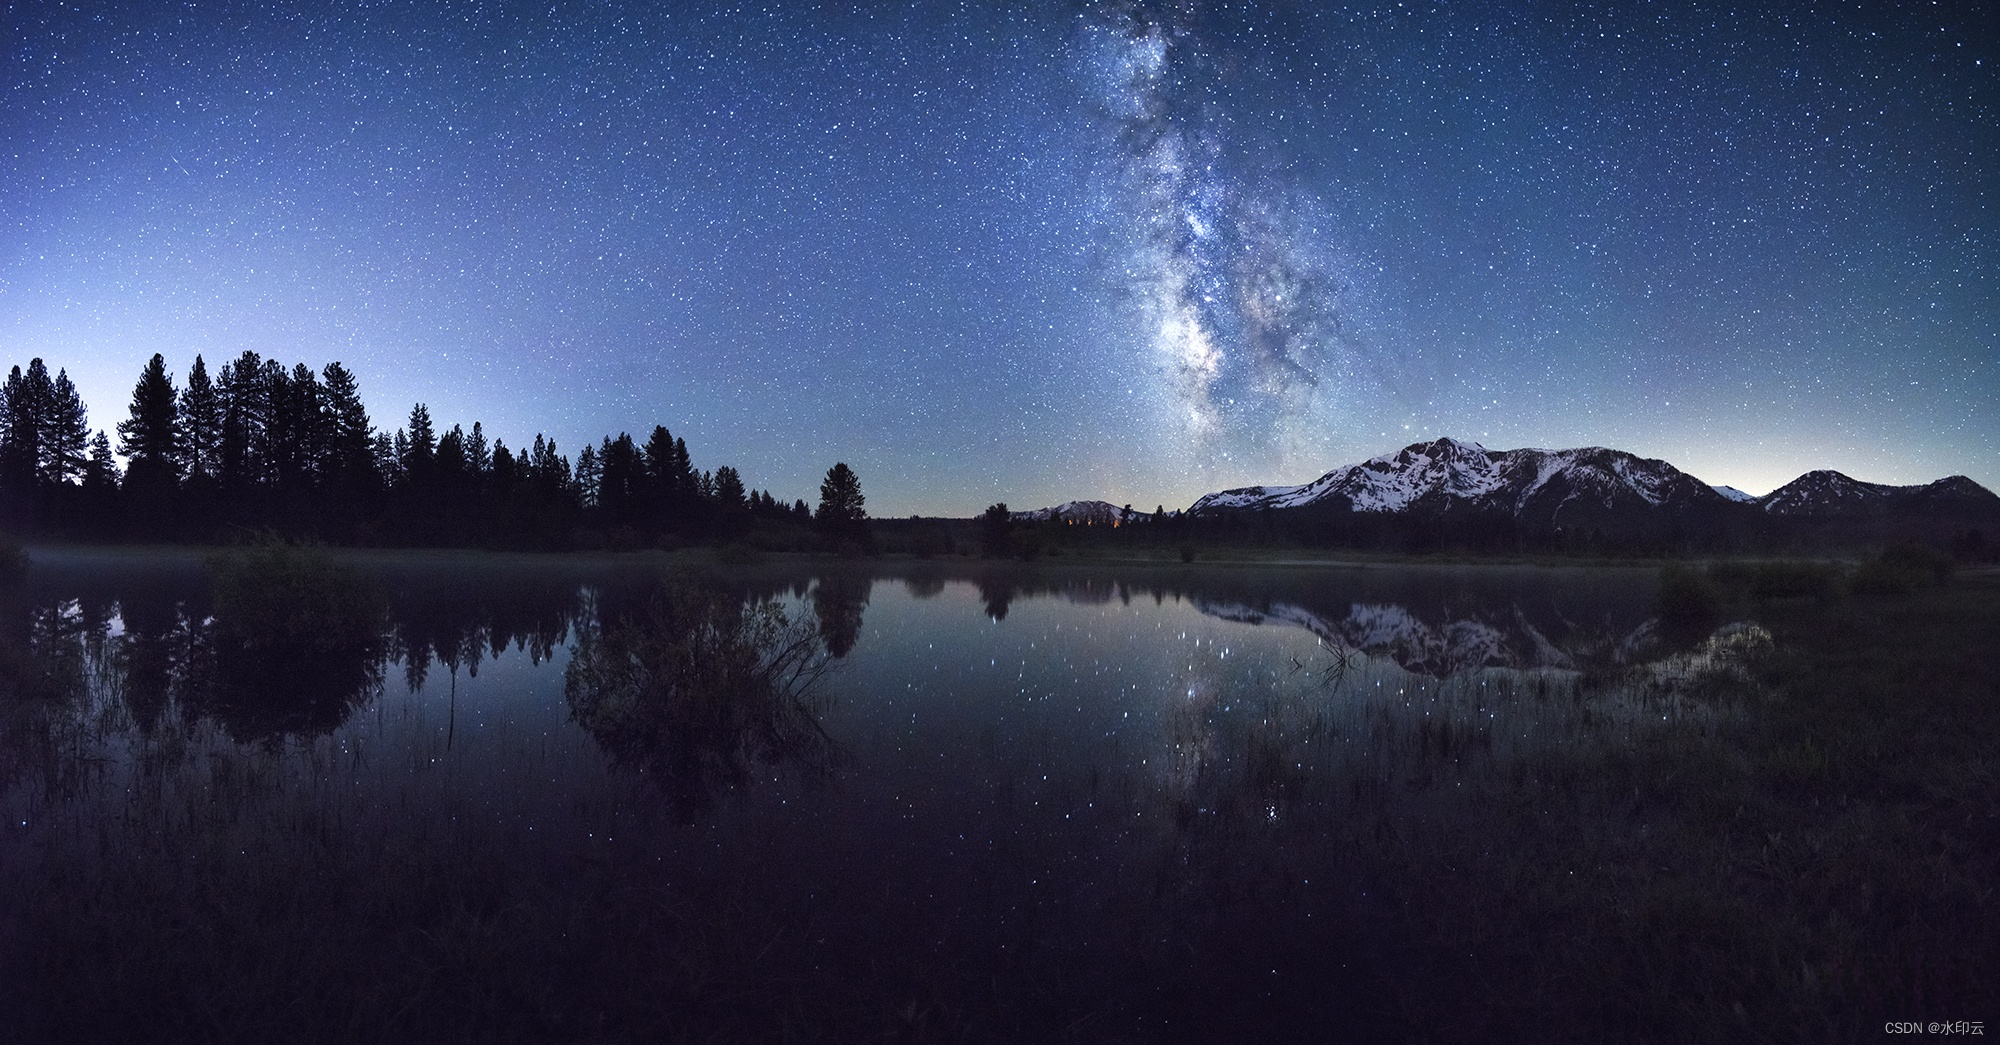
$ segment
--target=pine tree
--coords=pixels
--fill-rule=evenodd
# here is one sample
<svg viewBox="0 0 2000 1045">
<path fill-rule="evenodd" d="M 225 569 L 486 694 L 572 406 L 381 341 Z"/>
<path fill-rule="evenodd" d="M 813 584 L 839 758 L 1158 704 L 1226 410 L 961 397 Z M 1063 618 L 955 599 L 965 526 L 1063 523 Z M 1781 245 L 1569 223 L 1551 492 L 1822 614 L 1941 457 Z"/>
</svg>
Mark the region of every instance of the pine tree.
<svg viewBox="0 0 2000 1045">
<path fill-rule="evenodd" d="M 266 462 L 260 455 L 266 440 L 265 428 L 268 415 L 268 390 L 264 362 L 256 352 L 247 351 L 222 367 L 217 384 L 223 415 L 218 457 L 218 475 L 224 488 L 234 491 L 264 483 L 267 478 Z"/>
<path fill-rule="evenodd" d="M 38 485 L 40 476 L 41 443 L 52 390 L 43 362 L 39 358 L 32 360 L 25 374 L 18 365 L 12 369 L 5 386 L 4 401 L 4 425 L 0 425 L 0 477 L 15 489 L 26 490 Z"/>
<path fill-rule="evenodd" d="M 837 533 L 848 533 L 858 530 L 866 519 L 865 502 L 856 473 L 843 462 L 835 465 L 829 470 L 820 488 L 820 501 L 815 519 L 827 530 Z"/>
<path fill-rule="evenodd" d="M 514 456 L 502 440 L 495 439 L 493 445 L 490 471 L 494 489 L 503 493 L 518 481 L 518 470 Z"/>
<path fill-rule="evenodd" d="M 599 449 L 598 458 L 600 476 L 597 494 L 597 505 L 609 521 L 618 524 L 636 523 L 643 510 L 642 492 L 645 487 L 644 465 L 637 447 L 629 434 L 621 432 L 616 439 L 605 438 Z"/>
<path fill-rule="evenodd" d="M 490 472 L 492 465 L 492 455 L 480 421 L 475 421 L 466 442 L 466 451 L 468 467 L 474 473 L 482 476 Z"/>
<path fill-rule="evenodd" d="M 375 474 L 384 486 L 395 486 L 401 482 L 400 462 L 403 457 L 396 442 L 401 436 L 400 431 L 394 436 L 386 432 L 377 432 L 373 439 L 371 452 Z"/>
<path fill-rule="evenodd" d="M 715 497 L 720 507 L 726 512 L 744 508 L 745 493 L 740 474 L 732 466 L 722 466 L 717 469 L 714 479 Z"/>
<path fill-rule="evenodd" d="M 586 508 L 594 508 L 600 504 L 601 484 L 602 475 L 598 449 L 586 445 L 576 461 L 576 482 L 579 490 L 580 504 Z"/>
<path fill-rule="evenodd" d="M 1007 555 L 1012 527 L 1012 515 L 1005 503 L 1001 502 L 989 506 L 980 517 L 981 540 L 986 556 L 997 557 Z"/>
<path fill-rule="evenodd" d="M 435 453 L 435 465 L 439 476 L 449 483 L 463 478 L 469 470 L 466 448 L 466 437 L 461 426 L 455 425 L 439 439 Z"/>
<path fill-rule="evenodd" d="M 86 409 L 65 370 L 60 370 L 52 388 L 47 426 L 42 443 L 45 481 L 51 484 L 61 484 L 81 480 L 85 470 L 89 437 Z"/>
<path fill-rule="evenodd" d="M 433 425 L 426 406 L 420 403 L 414 406 L 409 416 L 406 442 L 399 446 L 400 462 L 405 482 L 413 486 L 423 486 L 428 484 L 435 455 L 435 437 Z"/>
<path fill-rule="evenodd" d="M 371 422 L 359 393 L 357 380 L 339 361 L 333 361 L 321 370 L 326 432 L 321 469 L 322 476 L 332 485 L 352 492 L 374 486 L 380 474 L 378 449 Z"/>
<path fill-rule="evenodd" d="M 170 488 L 177 484 L 182 456 L 179 440 L 178 395 L 168 374 L 163 356 L 156 352 L 144 367 L 132 394 L 128 419 L 119 423 L 120 449 L 128 460 L 128 484 L 149 488 Z"/>
<path fill-rule="evenodd" d="M 178 469 L 188 482 L 203 482 L 215 479 L 218 473 L 221 432 L 223 422 L 221 400 L 201 356 L 197 355 L 189 374 L 186 387 L 181 391 L 177 414 L 179 429 L 177 444 L 181 457 Z"/>
<path fill-rule="evenodd" d="M 102 493 L 114 491 L 118 488 L 120 480 L 119 469 L 106 433 L 100 429 L 91 441 L 83 479 L 84 489 Z"/>
<path fill-rule="evenodd" d="M 676 529 L 679 522 L 678 503 L 674 470 L 674 439 L 665 426 L 655 425 L 643 448 L 643 496 L 647 517 L 665 529 Z"/>
<path fill-rule="evenodd" d="M 264 451 L 275 479 L 284 489 L 296 491 L 309 488 L 318 482 L 320 463 L 326 450 L 329 427 L 322 388 L 314 371 L 301 362 L 288 371 L 275 359 L 266 363 L 270 412 Z"/>
</svg>

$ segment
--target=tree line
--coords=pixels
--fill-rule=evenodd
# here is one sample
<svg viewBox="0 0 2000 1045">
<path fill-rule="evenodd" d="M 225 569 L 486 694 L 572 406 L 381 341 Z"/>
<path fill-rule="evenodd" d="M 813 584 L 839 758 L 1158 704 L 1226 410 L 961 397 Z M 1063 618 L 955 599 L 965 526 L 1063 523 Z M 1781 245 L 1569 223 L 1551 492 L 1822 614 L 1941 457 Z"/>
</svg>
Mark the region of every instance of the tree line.
<svg viewBox="0 0 2000 1045">
<path fill-rule="evenodd" d="M 116 423 L 117 454 L 107 430 L 91 431 L 86 407 L 63 369 L 52 378 L 42 358 L 12 368 L 0 393 L 0 526 L 20 534 L 59 538 L 212 541 L 263 530 L 339 543 L 515 548 L 634 547 L 762 536 L 781 545 L 865 543 L 867 518 L 858 478 L 844 462 L 828 470 L 817 509 L 748 486 L 736 467 L 696 468 L 684 440 L 658 424 L 642 442 L 625 431 L 582 449 L 573 460 L 542 434 L 515 448 L 488 434 L 480 421 L 443 429 L 420 402 L 394 432 L 375 428 L 354 374 L 337 361 L 316 370 L 246 351 L 212 374 L 199 354 L 178 385 L 158 353 L 141 369 L 125 419 Z"/>
</svg>

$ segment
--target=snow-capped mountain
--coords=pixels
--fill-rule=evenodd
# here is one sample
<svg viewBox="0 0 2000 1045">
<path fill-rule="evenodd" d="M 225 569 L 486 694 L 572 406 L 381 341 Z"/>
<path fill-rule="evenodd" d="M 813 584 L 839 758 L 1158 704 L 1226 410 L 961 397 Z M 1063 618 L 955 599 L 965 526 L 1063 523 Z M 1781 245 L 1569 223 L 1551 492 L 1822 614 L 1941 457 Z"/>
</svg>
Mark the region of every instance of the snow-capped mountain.
<svg viewBox="0 0 2000 1045">
<path fill-rule="evenodd" d="M 1914 539 L 1981 544 L 2000 527 L 2000 497 L 1966 476 L 1953 476 L 1923 485 L 1895 486 L 1863 482 L 1829 469 L 1810 472 L 1752 503 L 1791 532 L 1819 540 L 1876 541 Z"/>
<path fill-rule="evenodd" d="M 1056 518 L 1079 525 L 1110 525 L 1120 520 L 1124 509 L 1100 500 L 1074 500 L 1055 506 L 1011 513 L 1011 518 L 1017 521 L 1041 522 Z"/>
<path fill-rule="evenodd" d="M 1470 514 L 1507 516 L 1550 526 L 1587 523 L 1603 515 L 1654 514 L 1670 508 L 1713 508 L 1730 502 L 1725 495 L 1663 461 L 1599 447 L 1559 450 L 1526 449 L 1495 451 L 1474 443 L 1444 437 L 1334 470 L 1303 486 L 1241 488 L 1203 496 L 1191 509 L 1194 514 L 1244 509 L 1322 507 L 1361 513 L 1390 513 L 1444 516 Z"/>
<path fill-rule="evenodd" d="M 1194 517 L 1225 518 L 1275 510 L 1306 521 L 1329 541 L 1383 544 L 1424 531 L 1437 540 L 1506 546 L 1512 540 L 1607 540 L 1648 545 L 1783 546 L 1803 540 L 1809 543 L 1905 540 L 1959 541 L 2000 527 L 2000 497 L 1962 475 L 1919 486 L 1899 487 L 1863 482 L 1833 471 L 1814 471 L 1762 497 L 1704 483 L 1665 462 L 1607 448 L 1490 450 L 1476 443 L 1444 437 L 1331 471 L 1304 485 L 1244 487 L 1205 495 L 1188 510 Z"/>
<path fill-rule="evenodd" d="M 1754 501 L 1767 512 L 1783 515 L 1816 514 L 1878 503 L 1902 488 L 1859 481 L 1834 470 L 1814 470 Z"/>
<path fill-rule="evenodd" d="M 1893 486 L 1860 481 L 1833 470 L 1815 470 L 1804 475 L 1754 502 L 1771 514 L 1798 516 L 1823 516 L 1878 512 L 1882 510 L 1909 509 L 1949 512 L 2000 508 L 2000 498 L 1966 476 L 1952 476 L 1925 485 Z"/>
</svg>

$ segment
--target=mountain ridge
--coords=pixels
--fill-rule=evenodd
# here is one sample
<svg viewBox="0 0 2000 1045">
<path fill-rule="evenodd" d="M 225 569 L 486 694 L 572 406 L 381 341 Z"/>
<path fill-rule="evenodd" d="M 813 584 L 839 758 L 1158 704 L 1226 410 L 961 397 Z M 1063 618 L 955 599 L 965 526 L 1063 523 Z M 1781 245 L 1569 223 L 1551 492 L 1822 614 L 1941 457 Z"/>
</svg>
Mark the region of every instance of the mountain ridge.
<svg viewBox="0 0 2000 1045">
<path fill-rule="evenodd" d="M 1962 474 L 1911 487 L 1869 483 L 1830 469 L 1813 470 L 1761 497 L 1708 484 L 1664 461 L 1606 447 L 1490 449 L 1473 442 L 1444 436 L 1331 470 L 1306 484 L 1238 487 L 1201 496 L 1187 511 L 1196 518 L 1225 519 L 1255 512 L 1315 517 L 1335 534 L 1390 520 L 1427 528 L 1444 538 L 1466 532 L 1480 532 L 1497 541 L 1529 534 L 1552 538 L 1581 533 L 1677 544 L 1768 543 L 1796 536 L 1817 540 L 1982 539 L 1985 528 L 2000 527 L 2000 497 Z"/>
</svg>

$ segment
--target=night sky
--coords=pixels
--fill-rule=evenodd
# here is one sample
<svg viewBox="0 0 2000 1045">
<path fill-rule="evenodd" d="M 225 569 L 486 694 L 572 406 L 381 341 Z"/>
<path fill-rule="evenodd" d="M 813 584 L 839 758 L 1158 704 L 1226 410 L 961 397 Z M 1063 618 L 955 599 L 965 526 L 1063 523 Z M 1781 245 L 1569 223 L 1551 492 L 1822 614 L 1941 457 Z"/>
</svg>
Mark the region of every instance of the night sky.
<svg viewBox="0 0 2000 1045">
<path fill-rule="evenodd" d="M 419 400 L 445 425 L 478 421 L 515 447 L 546 431 L 570 456 L 605 434 L 667 424 L 704 468 L 734 464 L 752 486 L 809 502 L 835 459 L 857 469 L 873 515 L 973 514 L 997 499 L 1022 509 L 1079 497 L 1172 508 L 1229 485 L 1298 481 L 1423 438 L 1452 434 L 1494 447 L 1606 445 L 1666 459 L 1706 480 L 1760 493 L 1818 466 L 1878 482 L 1917 483 L 1960 472 L 2000 489 L 2000 46 L 1949 7 L 1452 4 L 870 5 L 448 4 L 8 3 L 0 12 L 0 366 L 43 357 L 75 378 L 98 429 L 121 420 L 143 361 L 160 351 L 180 382 L 197 351 L 214 367 L 243 351 L 354 370 L 379 427 L 396 428 Z"/>
</svg>

